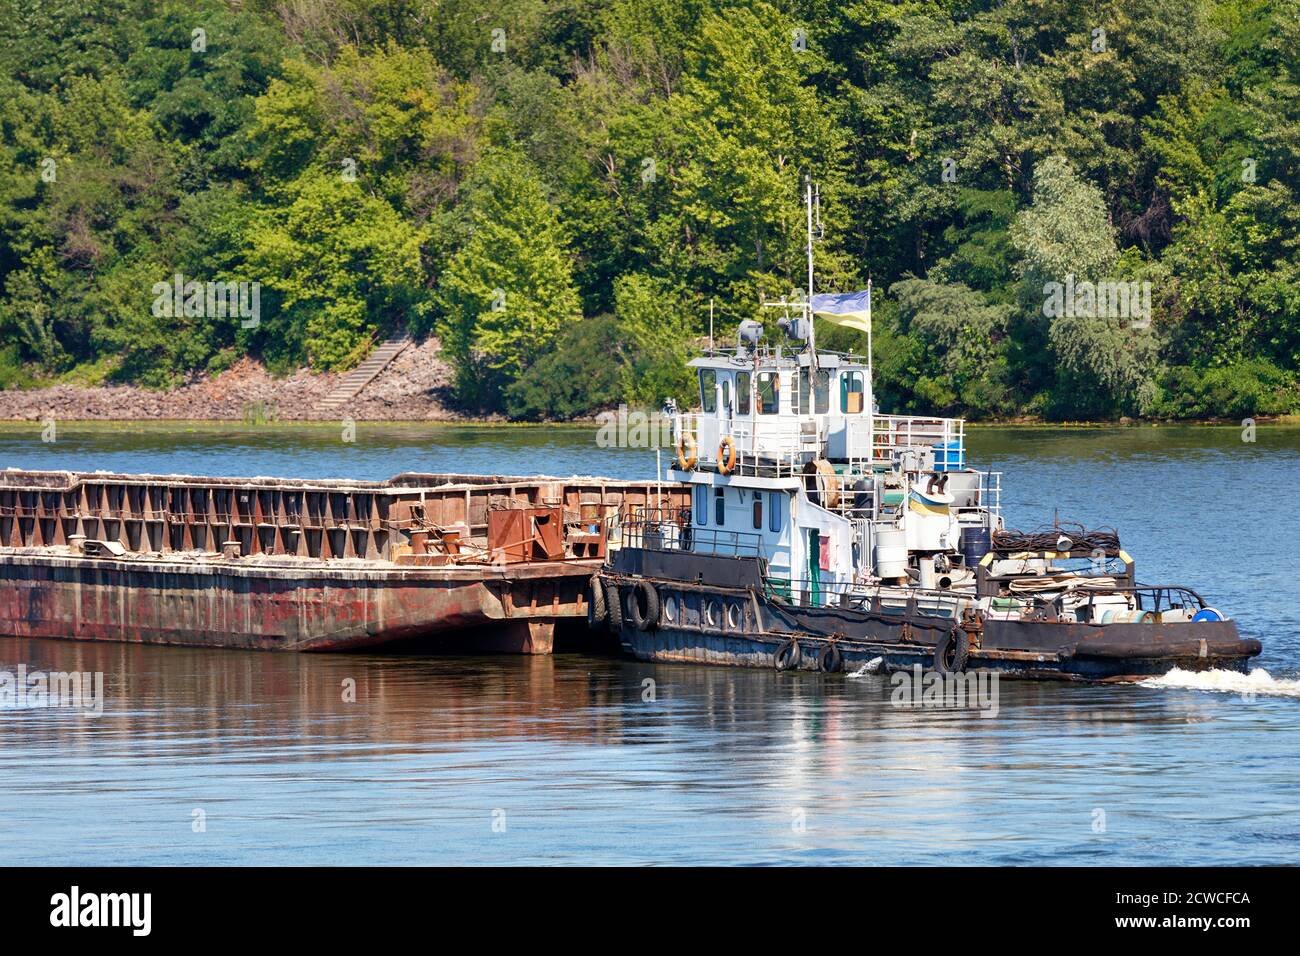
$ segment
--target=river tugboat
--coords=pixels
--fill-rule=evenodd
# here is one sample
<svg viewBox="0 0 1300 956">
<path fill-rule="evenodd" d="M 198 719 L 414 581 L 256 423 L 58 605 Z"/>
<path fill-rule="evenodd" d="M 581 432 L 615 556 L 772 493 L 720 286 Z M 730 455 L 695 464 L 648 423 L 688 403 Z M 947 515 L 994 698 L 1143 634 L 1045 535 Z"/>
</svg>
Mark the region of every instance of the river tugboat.
<svg viewBox="0 0 1300 956">
<path fill-rule="evenodd" d="M 1261 644 L 1239 635 L 1235 623 L 1187 586 L 1140 584 L 1116 533 L 1064 526 L 1027 534 L 1004 529 L 1000 506 L 1000 474 L 967 466 L 962 419 L 878 414 L 873 400 L 870 349 L 870 294 L 812 295 L 813 189 L 808 187 L 808 294 L 798 302 L 779 302 L 781 344 L 768 345 L 759 322 L 742 322 L 735 349 L 713 350 L 691 362 L 699 381 L 699 410 L 674 414 L 675 457 L 670 477 L 691 487 L 690 508 L 628 510 L 617 520 L 606 565 L 590 581 L 589 621 L 612 629 L 625 651 L 639 659 L 830 671 L 869 666 L 890 671 L 922 666 L 947 673 L 986 668 L 1008 676 L 1103 681 L 1135 680 L 1173 670 L 1244 669 Z M 812 316 L 822 315 L 867 332 L 867 356 L 816 350 Z"/>
</svg>

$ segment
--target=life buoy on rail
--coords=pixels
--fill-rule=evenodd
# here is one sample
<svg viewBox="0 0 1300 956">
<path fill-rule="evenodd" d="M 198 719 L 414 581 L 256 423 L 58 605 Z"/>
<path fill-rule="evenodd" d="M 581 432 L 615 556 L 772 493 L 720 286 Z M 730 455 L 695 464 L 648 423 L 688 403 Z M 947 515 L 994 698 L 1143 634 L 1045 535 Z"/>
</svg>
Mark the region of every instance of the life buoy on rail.
<svg viewBox="0 0 1300 956">
<path fill-rule="evenodd" d="M 939 638 L 934 655 L 934 670 L 940 673 L 959 673 L 965 670 L 969 653 L 969 634 L 959 627 L 955 626 Z"/>
<path fill-rule="evenodd" d="M 679 439 L 677 445 L 677 465 L 681 470 L 690 471 L 695 468 L 697 461 L 697 446 L 694 438 L 690 435 L 684 433 Z"/>
<path fill-rule="evenodd" d="M 732 473 L 736 467 L 737 455 L 735 443 L 731 436 L 725 436 L 721 441 L 718 451 L 718 469 L 721 474 L 728 475 Z"/>
<path fill-rule="evenodd" d="M 774 663 L 776 670 L 781 671 L 798 668 L 801 661 L 801 650 L 798 642 L 795 638 L 790 638 L 780 645 L 774 655 Z"/>
<path fill-rule="evenodd" d="M 627 604 L 628 615 L 632 623 L 638 630 L 646 631 L 658 628 L 660 617 L 660 602 L 656 589 L 648 582 L 643 580 L 637 582 L 629 593 Z"/>
</svg>

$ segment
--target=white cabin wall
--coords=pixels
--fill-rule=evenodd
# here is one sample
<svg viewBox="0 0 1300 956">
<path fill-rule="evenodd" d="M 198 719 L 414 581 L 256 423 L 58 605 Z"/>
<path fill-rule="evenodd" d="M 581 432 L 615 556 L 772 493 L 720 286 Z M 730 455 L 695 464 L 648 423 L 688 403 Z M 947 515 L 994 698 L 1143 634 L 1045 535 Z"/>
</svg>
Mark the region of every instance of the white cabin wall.
<svg viewBox="0 0 1300 956">
<path fill-rule="evenodd" d="M 730 553 L 730 541 L 726 533 L 738 533 L 742 542 L 758 541 L 773 573 L 779 576 L 787 576 L 793 564 L 791 552 L 792 532 L 791 497 L 789 491 L 724 484 L 715 485 L 698 483 L 692 489 L 692 524 L 707 533 L 697 536 L 696 550 Z M 781 499 L 782 514 L 781 529 L 777 533 L 771 530 L 771 496 L 777 496 Z M 756 492 L 763 496 L 763 520 L 761 530 L 753 527 L 753 497 Z M 725 523 L 717 524 L 715 491 L 722 488 Z M 700 524 L 696 495 L 705 494 L 708 506 L 706 523 Z M 713 532 L 724 532 L 715 548 Z"/>
<path fill-rule="evenodd" d="M 830 538 L 832 551 L 831 570 L 821 572 L 823 583 L 827 585 L 846 586 L 852 582 L 852 558 L 853 526 L 848 519 L 832 513 L 814 504 L 805 495 L 799 494 L 794 506 L 797 529 L 792 539 L 795 543 L 791 548 L 793 561 L 792 565 L 796 570 L 792 577 L 802 580 L 808 578 L 808 561 L 807 532 L 815 529 L 822 535 Z"/>
</svg>

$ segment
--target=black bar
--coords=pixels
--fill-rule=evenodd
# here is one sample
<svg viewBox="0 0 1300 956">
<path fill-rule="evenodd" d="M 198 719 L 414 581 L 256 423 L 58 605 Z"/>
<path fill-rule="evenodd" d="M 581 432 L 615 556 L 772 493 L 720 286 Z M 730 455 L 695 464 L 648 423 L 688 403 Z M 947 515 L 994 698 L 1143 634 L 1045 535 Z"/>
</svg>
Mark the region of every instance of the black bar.
<svg viewBox="0 0 1300 956">
<path fill-rule="evenodd" d="M 341 943 L 414 933 L 432 948 L 445 942 L 496 946 L 517 932 L 540 946 L 601 939 L 695 948 L 704 940 L 761 942 L 778 928 L 818 938 L 886 939 L 879 932 L 912 939 L 908 949 L 986 942 L 1110 939 L 1183 943 L 1190 935 L 1231 946 L 1262 930 L 1274 939 L 1293 927 L 1298 872 L 1283 868 L 1201 869 L 1046 868 L 829 869 L 670 870 L 634 868 L 599 874 L 583 870 L 259 869 L 30 869 L 5 871 L 5 938 L 12 945 L 33 935 L 54 942 L 202 942 L 206 948 L 223 944 L 324 943 L 335 953 Z M 148 894 L 148 937 L 142 936 L 144 896 L 115 903 L 126 925 L 101 927 L 51 925 L 68 918 L 74 885 L 86 921 L 97 919 L 101 894 Z"/>
</svg>

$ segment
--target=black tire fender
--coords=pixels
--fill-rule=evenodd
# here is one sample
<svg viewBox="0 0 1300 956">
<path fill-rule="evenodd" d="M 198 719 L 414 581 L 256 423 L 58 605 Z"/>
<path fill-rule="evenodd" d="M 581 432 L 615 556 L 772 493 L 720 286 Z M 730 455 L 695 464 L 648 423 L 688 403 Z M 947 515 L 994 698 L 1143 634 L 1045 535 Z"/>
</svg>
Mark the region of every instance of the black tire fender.
<svg viewBox="0 0 1300 956">
<path fill-rule="evenodd" d="M 837 644 L 832 642 L 825 645 L 820 652 L 818 658 L 818 666 L 820 671 L 827 673 L 835 673 L 841 670 L 843 665 L 843 656 Z"/>
<path fill-rule="evenodd" d="M 647 581 L 637 581 L 628 594 L 627 612 L 632 624 L 639 630 L 646 631 L 657 628 L 660 621 L 660 601 L 656 589 Z"/>
<path fill-rule="evenodd" d="M 618 586 L 614 581 L 606 581 L 604 585 L 605 589 L 605 601 L 607 612 L 607 622 L 610 630 L 616 633 L 621 631 L 623 623 L 623 617 Z"/>
<path fill-rule="evenodd" d="M 802 658 L 800 646 L 796 639 L 790 638 L 780 645 L 774 655 L 774 663 L 776 670 L 781 671 L 798 668 Z"/>
<path fill-rule="evenodd" d="M 596 629 L 606 623 L 608 612 L 603 584 L 599 575 L 593 575 L 589 581 L 588 596 L 587 619 L 589 627 Z"/>
<path fill-rule="evenodd" d="M 954 627 L 941 636 L 936 646 L 933 664 L 934 670 L 940 673 L 959 673 L 965 670 L 969 655 L 969 635 L 959 627 Z"/>
</svg>

